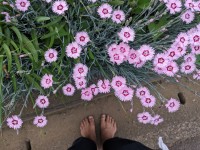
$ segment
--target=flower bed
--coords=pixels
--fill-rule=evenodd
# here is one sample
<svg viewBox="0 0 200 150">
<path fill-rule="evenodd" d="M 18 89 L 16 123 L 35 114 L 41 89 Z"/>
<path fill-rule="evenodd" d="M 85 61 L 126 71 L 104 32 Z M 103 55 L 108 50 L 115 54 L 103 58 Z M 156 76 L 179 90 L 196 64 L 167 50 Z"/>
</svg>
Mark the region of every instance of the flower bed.
<svg viewBox="0 0 200 150">
<path fill-rule="evenodd" d="M 0 109 L 1 115 L 0 122 L 2 123 L 8 116 L 2 119 L 2 114 L 10 114 L 18 99 L 23 98 L 24 102 L 23 109 L 29 101 L 32 101 L 33 105 L 42 109 L 48 108 L 49 104 L 50 94 L 62 89 L 64 95 L 68 96 L 72 96 L 76 90 L 81 90 L 81 100 L 90 101 L 100 93 L 107 93 L 114 91 L 115 95 L 123 102 L 132 101 L 135 94 L 140 100 L 146 111 L 138 114 L 138 121 L 145 124 L 150 123 L 156 126 L 164 120 L 160 115 L 150 114 L 147 109 L 154 107 L 159 102 L 164 103 L 169 112 L 174 112 L 178 110 L 180 106 L 180 102 L 173 98 L 168 100 L 162 96 L 156 97 L 152 93 L 160 93 L 150 85 L 149 80 L 156 78 L 167 78 L 178 83 L 179 78 L 183 75 L 188 74 L 193 74 L 194 79 L 199 79 L 200 75 L 198 68 L 200 49 L 200 26 L 199 21 L 200 1 L 187 0 L 183 2 L 179 0 L 156 0 L 152 1 L 146 0 L 137 2 L 132 0 L 111 0 L 107 1 L 85 0 L 63 0 L 57 1 L 45 0 L 35 0 L 31 1 L 25 0 L 19 0 L 2 2 L 0 6 L 1 16 L 2 20 L 0 24 L 0 41 L 1 45 L 0 70 L 3 70 L 0 76 L 2 85 L 0 91 Z M 23 122 L 20 118 L 21 113 L 7 119 L 8 126 L 15 129 L 19 129 Z M 33 123 L 39 127 L 44 127 L 47 122 L 46 118 L 43 113 L 36 117 Z M 39 92 L 38 98 L 35 101 L 32 97 L 32 92 Z M 147 83 L 148 87 L 143 87 L 141 83 Z"/>
</svg>

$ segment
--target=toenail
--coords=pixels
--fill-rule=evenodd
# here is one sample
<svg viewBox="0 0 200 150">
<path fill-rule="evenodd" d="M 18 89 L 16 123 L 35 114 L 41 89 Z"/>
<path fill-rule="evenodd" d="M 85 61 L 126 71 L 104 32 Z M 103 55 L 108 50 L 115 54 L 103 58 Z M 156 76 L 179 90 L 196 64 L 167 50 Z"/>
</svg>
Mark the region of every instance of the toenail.
<svg viewBox="0 0 200 150">
<path fill-rule="evenodd" d="M 93 119 L 93 116 L 89 116 L 89 119 Z"/>
<path fill-rule="evenodd" d="M 103 114 L 102 117 L 105 117 L 107 115 Z"/>
</svg>

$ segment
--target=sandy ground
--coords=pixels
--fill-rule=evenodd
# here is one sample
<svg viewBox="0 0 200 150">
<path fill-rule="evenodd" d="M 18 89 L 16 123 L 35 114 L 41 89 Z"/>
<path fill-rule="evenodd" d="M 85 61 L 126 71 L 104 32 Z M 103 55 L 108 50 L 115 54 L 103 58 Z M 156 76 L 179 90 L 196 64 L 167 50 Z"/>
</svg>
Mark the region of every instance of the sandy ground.
<svg viewBox="0 0 200 150">
<path fill-rule="evenodd" d="M 147 109 L 145 110 L 161 115 L 165 120 L 160 126 L 144 125 L 139 123 L 136 119 L 137 113 L 144 111 L 138 99 L 134 98 L 133 111 L 130 113 L 131 103 L 124 103 L 120 102 L 112 95 L 97 99 L 88 103 L 84 103 L 68 108 L 64 109 L 58 113 L 54 113 L 47 116 L 48 120 L 48 124 L 44 129 L 40 129 L 32 125 L 32 120 L 25 122 L 18 136 L 14 130 L 3 128 L 2 137 L 0 137 L 0 150 L 27 150 L 26 142 L 24 141 L 30 140 L 32 150 L 65 150 L 70 147 L 73 141 L 80 136 L 79 127 L 81 120 L 88 115 L 94 115 L 97 128 L 97 135 L 99 139 L 99 132 L 100 115 L 103 113 L 110 114 L 116 120 L 118 127 L 117 136 L 118 136 L 139 141 L 152 148 L 159 149 L 157 144 L 159 136 L 163 137 L 164 142 L 170 147 L 170 150 L 200 150 L 200 98 L 190 91 L 183 88 L 177 84 L 174 84 L 166 82 L 162 82 L 161 84 L 156 84 L 156 88 L 167 98 L 172 98 L 170 97 L 178 98 L 177 94 L 182 91 L 186 99 L 186 104 L 181 106 L 180 110 L 174 114 L 169 114 L 163 104 L 158 100 L 157 105 L 153 110 Z M 199 86 L 184 78 L 181 83 L 187 85 L 191 89 L 200 90 Z"/>
</svg>

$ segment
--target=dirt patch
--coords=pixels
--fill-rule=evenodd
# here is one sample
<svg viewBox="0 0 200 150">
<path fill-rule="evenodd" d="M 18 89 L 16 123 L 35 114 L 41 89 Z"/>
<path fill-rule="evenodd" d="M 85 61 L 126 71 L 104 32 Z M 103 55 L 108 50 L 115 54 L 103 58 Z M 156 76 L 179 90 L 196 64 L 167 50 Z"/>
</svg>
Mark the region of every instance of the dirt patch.
<svg viewBox="0 0 200 150">
<path fill-rule="evenodd" d="M 99 138 L 99 124 L 100 114 L 105 113 L 109 114 L 115 118 L 118 124 L 118 129 L 117 136 L 137 140 L 152 148 L 158 148 L 157 144 L 159 136 L 162 136 L 165 143 L 170 147 L 174 145 L 174 148 L 178 142 L 184 141 L 189 138 L 194 137 L 195 139 L 199 137 L 200 133 L 200 119 L 199 115 L 200 105 L 200 98 L 190 91 L 182 87 L 177 84 L 173 84 L 166 81 L 158 84 L 154 87 L 167 98 L 172 98 L 170 97 L 178 98 L 178 93 L 181 92 L 185 95 L 186 102 L 177 113 L 169 114 L 161 102 L 158 99 L 157 106 L 152 110 L 147 108 L 146 110 L 157 114 L 157 113 L 164 117 L 165 122 L 157 127 L 150 125 L 144 125 L 139 123 L 136 119 L 137 114 L 144 110 L 141 105 L 138 99 L 134 98 L 133 105 L 133 112 L 129 112 L 132 107 L 130 102 L 125 103 L 120 102 L 116 97 L 112 95 L 96 99 L 88 103 L 77 100 L 81 103 L 70 108 L 68 107 L 63 107 L 60 111 L 47 116 L 48 124 L 44 129 L 40 129 L 32 125 L 32 120 L 26 121 L 23 126 L 18 135 L 13 130 L 6 128 L 3 129 L 3 134 L 0 140 L 0 147 L 4 150 L 11 150 L 15 149 L 20 150 L 27 150 L 27 141 L 30 141 L 30 144 L 33 150 L 65 150 L 71 145 L 74 140 L 80 136 L 79 131 L 79 125 L 81 120 L 85 117 L 92 114 L 95 118 L 97 127 L 97 134 Z M 196 90 L 200 89 L 198 85 L 189 80 L 184 78 L 181 83 L 187 85 L 191 91 L 192 88 Z M 54 99 L 55 105 L 57 101 L 67 101 L 65 96 L 64 99 Z M 76 98 L 79 98 L 78 94 Z M 33 106 L 27 106 L 31 108 Z"/>
</svg>

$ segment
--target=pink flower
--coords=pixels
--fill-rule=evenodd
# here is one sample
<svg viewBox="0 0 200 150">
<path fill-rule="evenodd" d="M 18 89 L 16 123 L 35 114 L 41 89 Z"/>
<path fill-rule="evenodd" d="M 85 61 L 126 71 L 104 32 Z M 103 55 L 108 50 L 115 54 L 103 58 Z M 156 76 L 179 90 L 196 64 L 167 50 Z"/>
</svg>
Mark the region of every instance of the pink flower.
<svg viewBox="0 0 200 150">
<path fill-rule="evenodd" d="M 158 74 L 164 74 L 163 70 L 165 69 L 155 66 L 153 69 L 153 71 L 154 71 Z"/>
<path fill-rule="evenodd" d="M 128 43 L 130 41 L 134 41 L 135 36 L 135 32 L 132 28 L 128 27 L 123 27 L 119 33 L 118 34 L 119 37 L 123 42 Z"/>
<path fill-rule="evenodd" d="M 117 47 L 117 48 L 121 53 L 122 55 L 123 53 L 124 57 L 125 59 L 128 55 L 130 50 L 130 46 L 128 44 L 121 42 Z"/>
<path fill-rule="evenodd" d="M 53 4 L 52 9 L 53 12 L 58 14 L 59 15 L 64 14 L 67 9 L 68 11 L 68 3 L 67 5 L 66 1 L 62 0 L 57 0 L 59 1 L 55 1 Z"/>
<path fill-rule="evenodd" d="M 166 105 L 165 105 L 168 110 L 168 111 L 172 113 L 172 112 L 176 112 L 180 107 L 180 102 L 178 100 L 171 98 L 167 103 Z"/>
<path fill-rule="evenodd" d="M 113 78 L 111 84 L 112 88 L 116 91 L 117 91 L 123 88 L 126 84 L 126 79 L 124 77 L 120 76 L 116 76 L 114 77 Z"/>
<path fill-rule="evenodd" d="M 1 12 L 0 14 L 6 15 L 5 16 L 6 23 L 7 22 L 11 22 L 11 18 L 9 14 L 10 13 L 5 12 Z"/>
<path fill-rule="evenodd" d="M 52 80 L 53 76 L 54 75 L 46 74 L 42 77 L 41 82 L 41 86 L 45 89 L 52 87 L 53 83 L 53 78 Z"/>
<path fill-rule="evenodd" d="M 175 14 L 176 12 L 180 12 L 181 10 L 182 5 L 180 0 L 168 0 L 168 2 L 166 4 L 167 8 L 170 12 L 170 14 Z"/>
<path fill-rule="evenodd" d="M 129 52 L 128 58 L 128 62 L 131 64 L 137 63 L 139 60 L 139 56 L 138 51 L 131 49 Z"/>
<path fill-rule="evenodd" d="M 79 32 L 77 33 L 75 38 L 76 42 L 77 43 L 82 46 L 85 46 L 90 40 L 89 36 L 87 32 Z"/>
<path fill-rule="evenodd" d="M 100 7 L 99 7 L 97 11 L 101 19 L 102 17 L 103 19 L 106 18 L 110 18 L 112 15 L 112 6 L 107 3 L 102 4 Z"/>
<path fill-rule="evenodd" d="M 85 78 L 83 77 L 77 77 L 76 81 L 75 79 L 75 84 L 77 89 L 81 89 L 86 88 L 86 84 L 87 82 Z"/>
<path fill-rule="evenodd" d="M 73 75 L 76 77 L 83 77 L 87 76 L 88 71 L 88 67 L 85 65 L 81 63 L 77 63 L 79 64 L 76 64 L 73 70 Z"/>
<path fill-rule="evenodd" d="M 136 96 L 140 99 L 141 99 L 149 95 L 150 95 L 150 90 L 149 92 L 148 88 L 144 87 L 139 87 L 141 88 L 137 88 L 136 92 Z"/>
<path fill-rule="evenodd" d="M 150 123 L 152 119 L 152 117 L 149 112 L 142 112 L 144 113 L 140 113 L 137 115 L 138 119 L 139 122 L 145 124 Z"/>
<path fill-rule="evenodd" d="M 143 97 L 141 100 L 142 105 L 145 107 L 151 107 L 155 106 L 156 102 L 156 98 L 155 97 L 151 95 L 146 95 L 148 96 Z"/>
<path fill-rule="evenodd" d="M 76 58 L 80 57 L 80 52 L 81 54 L 82 48 L 77 44 L 79 43 L 73 42 L 69 44 L 66 48 L 66 54 L 68 57 L 76 59 Z"/>
<path fill-rule="evenodd" d="M 117 49 L 117 44 L 114 43 L 112 44 L 108 47 L 108 53 L 110 57 L 114 51 L 115 52 Z"/>
<path fill-rule="evenodd" d="M 23 11 L 23 12 L 27 11 L 29 6 L 30 6 L 30 1 L 26 0 L 16 0 L 15 3 L 16 6 L 18 10 Z"/>
<path fill-rule="evenodd" d="M 184 56 L 184 61 L 188 63 L 195 63 L 196 61 L 196 56 L 195 55 L 191 53 L 192 54 L 188 54 Z"/>
<path fill-rule="evenodd" d="M 187 34 L 188 33 L 184 33 L 183 32 L 179 33 L 179 34 L 175 40 L 175 41 L 184 46 L 187 46 L 189 43 L 189 38 Z"/>
<path fill-rule="evenodd" d="M 152 60 L 154 56 L 155 52 L 153 48 L 151 46 L 147 45 L 142 45 L 138 51 L 140 59 L 145 62 L 149 60 Z"/>
<path fill-rule="evenodd" d="M 92 92 L 90 88 L 85 88 L 87 89 L 82 89 L 81 94 L 81 99 L 87 101 L 91 101 L 93 98 Z"/>
<path fill-rule="evenodd" d="M 115 22 L 118 24 L 124 21 L 125 21 L 125 13 L 121 10 L 115 10 L 112 15 L 112 19 L 114 23 Z"/>
<path fill-rule="evenodd" d="M 186 8 L 192 10 L 190 11 L 195 11 L 195 2 L 192 0 L 186 0 L 184 5 Z"/>
<path fill-rule="evenodd" d="M 195 71 L 196 67 L 194 63 L 190 63 L 186 62 L 187 63 L 182 63 L 181 66 L 181 72 L 186 74 L 190 74 Z"/>
<path fill-rule="evenodd" d="M 8 124 L 9 128 L 14 128 L 12 129 L 17 130 L 21 128 L 23 123 L 22 119 L 17 116 L 18 115 L 15 115 L 11 116 L 13 117 L 7 118 L 7 126 Z"/>
<path fill-rule="evenodd" d="M 40 108 L 47 108 L 49 105 L 49 101 L 47 97 L 48 96 L 41 95 L 40 94 L 36 100 L 36 105 Z"/>
<path fill-rule="evenodd" d="M 57 59 L 58 52 L 54 49 L 49 49 L 45 52 L 44 56 L 45 56 L 46 63 L 47 62 L 51 63 L 56 61 Z"/>
<path fill-rule="evenodd" d="M 90 85 L 89 89 L 90 88 L 92 93 L 94 96 L 98 95 L 99 91 L 97 86 L 94 84 Z"/>
<path fill-rule="evenodd" d="M 200 70 L 196 70 L 196 72 L 197 73 L 193 74 L 193 79 L 195 79 L 200 80 Z"/>
<path fill-rule="evenodd" d="M 142 45 L 138 51 L 138 52 L 140 56 L 139 56 L 141 60 L 147 62 L 145 61 L 152 60 L 153 59 L 155 52 L 155 51 L 151 46 L 147 45 Z"/>
<path fill-rule="evenodd" d="M 192 45 L 191 43 L 190 47 L 191 45 L 192 52 L 193 54 L 198 55 L 200 54 L 200 44 L 198 45 Z"/>
<path fill-rule="evenodd" d="M 195 14 L 190 10 L 187 10 L 186 12 L 181 15 L 181 17 L 182 21 L 186 23 L 186 24 L 190 24 L 194 19 L 195 18 Z"/>
<path fill-rule="evenodd" d="M 190 35 L 193 34 L 198 31 L 198 29 L 194 27 L 194 28 L 189 29 L 187 32 L 187 33 L 189 37 L 189 41 L 190 39 Z"/>
<path fill-rule="evenodd" d="M 118 65 L 119 65 L 124 62 L 124 55 L 118 50 L 116 50 L 114 51 L 109 54 L 110 58 L 110 61 L 117 64 Z"/>
<path fill-rule="evenodd" d="M 195 8 L 194 6 L 195 11 L 200 11 L 200 1 L 196 1 L 198 2 L 194 2 L 195 4 Z"/>
<path fill-rule="evenodd" d="M 177 52 L 177 55 L 181 57 L 181 56 L 185 55 L 186 51 L 186 49 L 187 47 L 183 45 L 179 42 L 177 44 L 176 42 L 172 44 L 171 47 L 173 49 Z"/>
<path fill-rule="evenodd" d="M 168 60 L 166 55 L 164 54 L 157 54 L 155 57 L 153 62 L 154 66 L 159 67 L 161 68 L 166 66 L 168 64 L 169 60 Z"/>
<path fill-rule="evenodd" d="M 197 32 L 194 32 L 190 34 L 189 35 L 190 40 L 190 44 L 195 45 L 200 45 L 200 31 L 195 31 Z"/>
<path fill-rule="evenodd" d="M 103 80 L 99 80 L 97 84 L 99 91 L 99 93 L 109 93 L 110 92 L 110 88 L 111 88 L 109 80 L 105 79 Z"/>
<path fill-rule="evenodd" d="M 138 60 L 135 64 L 134 62 L 134 67 L 139 68 L 143 67 L 145 65 L 145 61 L 142 61 L 140 58 L 136 60 Z"/>
<path fill-rule="evenodd" d="M 75 92 L 75 88 L 72 84 L 68 84 L 66 85 L 62 88 L 64 95 L 69 96 L 73 96 Z"/>
<path fill-rule="evenodd" d="M 177 63 L 172 61 L 167 65 L 167 66 L 163 68 L 163 73 L 167 75 L 168 76 L 172 77 L 177 73 L 179 69 Z"/>
<path fill-rule="evenodd" d="M 42 116 L 36 116 L 34 119 L 33 124 L 37 126 L 37 127 L 41 127 L 42 128 L 47 125 L 47 120 L 45 116 L 41 115 Z"/>
<path fill-rule="evenodd" d="M 156 126 L 164 121 L 163 117 L 162 119 L 160 115 L 154 115 L 156 116 L 152 117 L 151 124 L 152 124 Z"/>
<path fill-rule="evenodd" d="M 178 60 L 176 59 L 180 58 L 181 55 L 180 54 L 176 49 L 177 48 L 172 47 L 170 48 L 166 51 L 166 55 L 167 57 L 170 61 L 173 60 Z"/>
<path fill-rule="evenodd" d="M 125 86 L 123 88 L 118 91 L 118 90 L 115 91 L 115 95 L 122 101 L 131 101 L 133 97 L 134 91 L 132 88 Z"/>
</svg>

